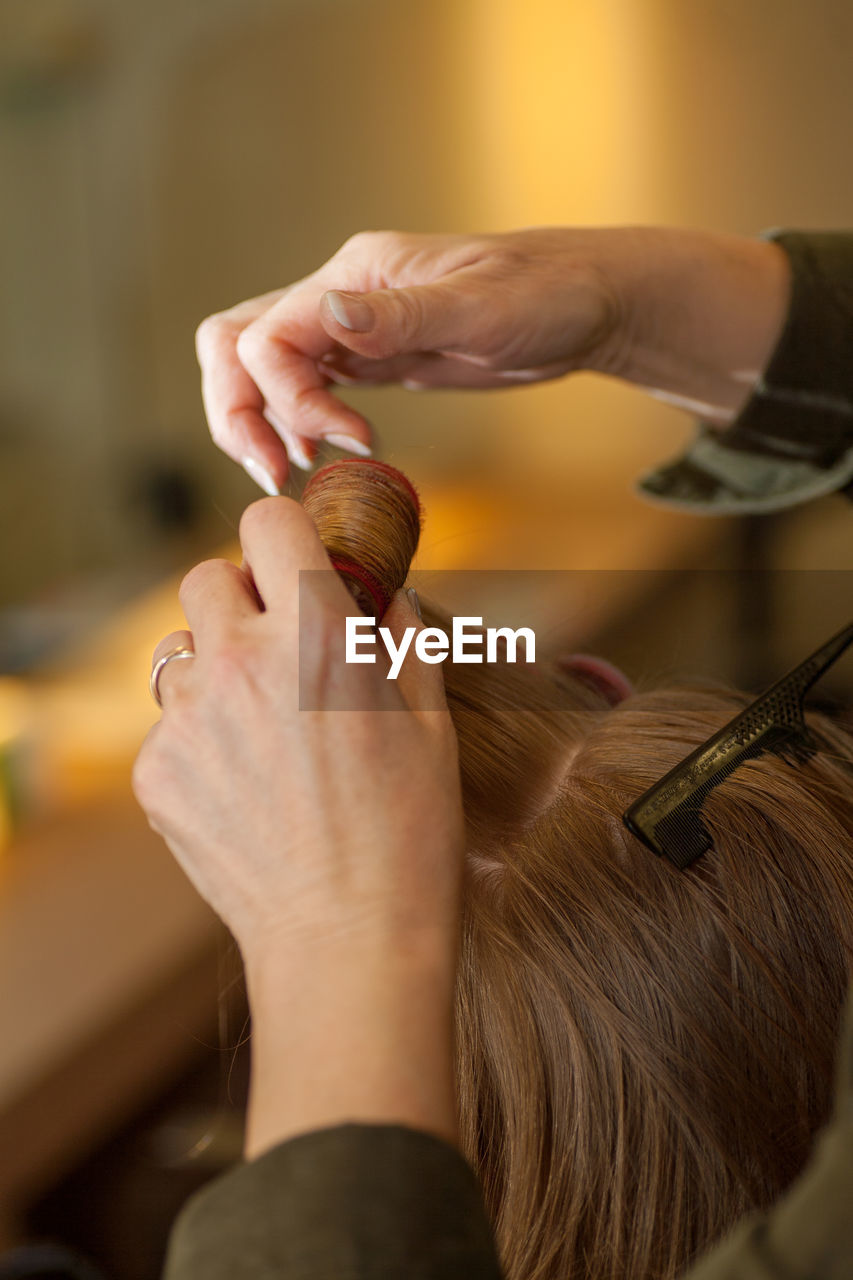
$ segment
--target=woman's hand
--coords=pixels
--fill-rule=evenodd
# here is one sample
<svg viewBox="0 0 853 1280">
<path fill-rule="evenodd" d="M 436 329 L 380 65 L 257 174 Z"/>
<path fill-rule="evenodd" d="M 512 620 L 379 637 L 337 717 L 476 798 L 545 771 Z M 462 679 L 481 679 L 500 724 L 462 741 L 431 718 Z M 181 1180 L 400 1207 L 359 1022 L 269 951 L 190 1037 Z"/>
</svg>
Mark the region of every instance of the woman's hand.
<svg viewBox="0 0 853 1280">
<path fill-rule="evenodd" d="M 357 610 L 330 565 L 309 516 L 288 498 L 256 502 L 244 515 L 240 533 L 249 573 L 223 560 L 200 564 L 184 581 L 180 596 L 191 631 L 164 639 L 155 657 L 180 642 L 195 646 L 195 659 L 165 665 L 159 681 L 164 713 L 146 740 L 134 769 L 134 788 L 141 804 L 197 888 L 233 931 L 244 957 L 254 1017 L 255 1054 L 250 1149 L 253 1153 L 294 1132 L 346 1119 L 396 1119 L 452 1136 L 451 1011 L 461 890 L 463 828 L 455 735 L 444 701 L 442 671 L 413 659 L 394 682 L 385 678 L 386 666 L 344 664 L 345 617 Z M 382 621 L 394 631 L 421 625 L 400 593 Z"/>
<path fill-rule="evenodd" d="M 357 234 L 318 270 L 297 283 L 205 319 L 196 335 L 205 405 L 213 439 L 268 491 L 275 493 L 287 477 L 288 459 L 310 468 L 320 439 L 364 455 L 369 449 L 370 427 L 364 418 L 329 391 L 334 384 L 361 385 L 396 382 L 411 388 L 495 388 L 552 378 L 577 369 L 594 370 L 634 381 L 722 425 L 739 410 L 772 352 L 787 308 L 789 273 L 786 255 L 776 244 L 713 233 L 654 228 L 552 228 L 482 236 L 417 235 L 386 232 Z"/>
<path fill-rule="evenodd" d="M 331 384 L 364 385 L 395 382 L 414 389 L 433 387 L 488 388 L 555 377 L 573 368 L 606 362 L 618 324 L 620 300 L 593 255 L 590 233 L 534 230 L 501 235 L 466 236 L 365 233 L 354 236 L 320 269 L 293 285 L 207 318 L 198 329 L 197 348 L 203 375 L 203 397 L 214 441 L 270 491 L 287 477 L 287 450 L 296 465 L 312 465 L 316 441 L 322 439 L 361 455 L 369 451 L 370 429 L 364 418 L 329 392 Z"/>
</svg>

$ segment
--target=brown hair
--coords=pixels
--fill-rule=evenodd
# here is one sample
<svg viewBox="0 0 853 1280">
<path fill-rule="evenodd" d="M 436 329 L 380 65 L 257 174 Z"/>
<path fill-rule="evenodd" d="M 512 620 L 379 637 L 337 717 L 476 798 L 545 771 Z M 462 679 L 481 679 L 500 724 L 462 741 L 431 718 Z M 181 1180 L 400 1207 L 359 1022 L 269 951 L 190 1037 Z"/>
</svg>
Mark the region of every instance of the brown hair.
<svg viewBox="0 0 853 1280">
<path fill-rule="evenodd" d="M 742 767 L 712 794 L 704 811 L 714 848 L 684 873 L 652 855 L 624 829 L 619 817 L 630 802 L 745 705 L 744 697 L 727 689 L 697 684 L 633 696 L 614 708 L 575 677 L 538 667 L 444 666 L 448 701 L 458 732 L 468 835 L 467 891 L 457 999 L 457 1074 L 462 1146 L 480 1177 L 508 1280 L 673 1278 L 697 1252 L 725 1233 L 745 1211 L 772 1203 L 802 1167 L 830 1104 L 833 1059 L 853 948 L 853 743 L 849 734 L 823 716 L 809 717 L 825 748 L 806 764 L 793 766 L 771 755 Z M 427 623 L 447 621 L 425 608 Z"/>
<path fill-rule="evenodd" d="M 650 853 L 623 828 L 619 816 L 635 797 L 743 707 L 743 697 L 698 686 L 644 694 L 588 717 L 580 732 L 574 694 L 558 688 L 539 735 L 529 716 L 524 731 L 551 750 L 550 793 L 543 793 L 541 764 L 520 751 L 513 760 L 491 753 L 493 724 L 487 700 L 476 729 L 471 721 L 467 668 L 445 671 L 453 714 L 461 684 L 467 717 L 459 722 L 462 770 L 492 779 L 478 790 L 496 806 L 539 793 L 540 807 L 511 833 L 482 827 L 471 849 L 458 994 L 458 1084 L 463 1150 L 479 1172 L 509 1280 L 579 1277 L 672 1277 L 749 1209 L 769 1205 L 801 1169 L 830 1104 L 833 1061 L 853 945 L 853 743 L 820 716 L 810 720 L 832 747 L 801 767 L 770 757 L 745 766 L 715 792 L 704 810 L 715 848 L 684 873 Z M 554 706 L 565 706 L 565 732 L 554 734 Z M 489 677 L 500 688 L 503 672 L 491 667 Z"/>
<path fill-rule="evenodd" d="M 303 491 L 302 504 L 315 523 L 332 563 L 365 615 L 382 617 L 395 591 L 403 585 L 419 539 L 421 520 L 420 503 L 415 489 L 402 473 L 387 464 L 372 460 L 346 459 L 328 465 L 314 473 Z"/>
</svg>

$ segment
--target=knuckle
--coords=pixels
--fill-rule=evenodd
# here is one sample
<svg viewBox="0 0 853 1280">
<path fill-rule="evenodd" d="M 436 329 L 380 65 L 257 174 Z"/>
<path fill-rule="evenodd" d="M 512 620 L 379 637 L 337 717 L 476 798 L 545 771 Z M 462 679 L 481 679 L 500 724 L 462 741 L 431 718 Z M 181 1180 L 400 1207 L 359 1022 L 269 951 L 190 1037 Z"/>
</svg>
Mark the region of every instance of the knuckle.
<svg viewBox="0 0 853 1280">
<path fill-rule="evenodd" d="M 235 637 L 232 637 L 221 641 L 208 660 L 208 686 L 220 693 L 233 690 L 246 684 L 253 669 L 249 644 Z"/>
<path fill-rule="evenodd" d="M 411 237 L 402 231 L 387 230 L 362 230 L 349 237 L 334 256 L 346 258 L 378 260 L 392 259 L 408 245 Z"/>
<path fill-rule="evenodd" d="M 260 498 L 251 503 L 243 512 L 239 524 L 239 535 L 241 542 L 251 540 L 269 526 L 269 519 L 271 507 L 276 500 L 271 498 Z"/>
<path fill-rule="evenodd" d="M 184 576 L 179 587 L 179 598 L 182 599 L 202 588 L 210 573 L 213 561 L 204 561 L 192 567 Z"/>
<path fill-rule="evenodd" d="M 514 278 L 525 272 L 529 272 L 531 268 L 529 255 L 519 248 L 507 243 L 499 243 L 490 249 L 488 256 L 490 265 L 494 273 L 502 278 Z"/>
<path fill-rule="evenodd" d="M 197 327 L 195 333 L 195 343 L 196 351 L 200 359 L 205 358 L 221 341 L 224 335 L 228 332 L 229 324 L 225 313 L 214 313 L 204 318 Z"/>
<path fill-rule="evenodd" d="M 284 496 L 260 498 L 249 505 L 242 514 L 239 526 L 240 542 L 268 536 L 272 530 L 283 530 L 296 525 L 310 523 L 310 519 L 297 502 Z"/>
<path fill-rule="evenodd" d="M 228 452 L 230 441 L 229 434 L 227 430 L 227 421 L 216 415 L 210 415 L 208 419 L 208 427 L 210 436 L 213 443 L 224 452 Z"/>
<path fill-rule="evenodd" d="M 409 331 L 416 331 L 420 326 L 423 319 L 423 304 L 419 293 L 408 290 L 398 290 L 391 293 L 398 311 L 400 323 Z"/>
<path fill-rule="evenodd" d="M 369 232 L 360 231 L 349 236 L 339 247 L 334 256 L 336 258 L 348 256 L 357 252 L 359 248 L 370 234 Z"/>
<path fill-rule="evenodd" d="M 339 255 L 357 254 L 366 249 L 370 248 L 384 233 L 368 230 L 363 230 L 350 235 L 338 251 Z"/>
<path fill-rule="evenodd" d="M 243 443 L 244 435 L 240 420 L 241 410 L 229 410 L 222 414 L 210 413 L 208 417 L 209 432 L 212 442 L 222 451 L 234 460 L 242 464 L 245 451 Z"/>
<path fill-rule="evenodd" d="M 158 763 L 156 750 L 148 744 L 139 754 L 134 762 L 131 774 L 131 782 L 133 793 L 143 810 L 148 813 L 154 809 L 161 794 L 157 780 Z"/>
<path fill-rule="evenodd" d="M 263 359 L 268 343 L 268 336 L 265 326 L 255 322 L 243 328 L 236 340 L 236 349 L 238 358 L 244 365 L 249 366 L 260 363 Z"/>
<path fill-rule="evenodd" d="M 158 745 L 154 748 L 147 743 L 134 763 L 131 773 L 132 790 L 152 829 L 158 834 L 165 837 L 167 832 L 174 827 L 181 807 L 181 789 L 175 785 L 175 765 L 180 766 L 180 759 L 171 748 L 167 751 L 159 740 L 161 735 L 158 730 Z"/>
<path fill-rule="evenodd" d="M 231 574 L 235 571 L 236 567 L 232 562 L 223 558 L 215 558 L 203 561 L 195 565 L 184 575 L 179 588 L 179 599 L 182 603 L 193 597 L 202 596 L 209 587 L 213 579 L 221 578 L 223 574 Z"/>
<path fill-rule="evenodd" d="M 278 686 L 281 666 L 275 649 L 244 633 L 235 633 L 228 637 L 223 637 L 206 659 L 205 678 L 206 685 L 205 702 L 198 717 L 209 735 L 222 746 L 224 742 L 233 740 L 242 733 L 246 723 L 259 724 L 259 714 L 266 719 L 271 699 Z M 185 720 L 188 735 L 187 750 L 192 751 L 190 738 L 198 727 Z"/>
<path fill-rule="evenodd" d="M 469 247 L 471 259 L 477 266 L 482 268 L 486 279 L 508 279 L 523 273 L 529 274 L 537 268 L 537 259 L 522 236 L 497 233 L 475 238 L 471 242 Z M 553 260 L 545 260 L 544 267 L 551 274 L 554 269 Z"/>
<path fill-rule="evenodd" d="M 131 772 L 131 785 L 133 793 L 140 804 L 144 806 L 144 799 L 147 794 L 147 755 L 141 752 L 134 761 Z"/>
</svg>

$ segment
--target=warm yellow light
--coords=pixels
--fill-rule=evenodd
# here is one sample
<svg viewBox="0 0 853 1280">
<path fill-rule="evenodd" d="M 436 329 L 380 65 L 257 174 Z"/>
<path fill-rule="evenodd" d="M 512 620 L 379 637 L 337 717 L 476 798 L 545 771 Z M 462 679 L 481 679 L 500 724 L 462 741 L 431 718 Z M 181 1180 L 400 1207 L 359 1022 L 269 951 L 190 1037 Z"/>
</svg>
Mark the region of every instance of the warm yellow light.
<svg viewBox="0 0 853 1280">
<path fill-rule="evenodd" d="M 23 735 L 31 720 L 30 711 L 31 698 L 26 685 L 22 681 L 9 677 L 2 677 L 0 681 L 0 749 L 5 748 Z"/>
<path fill-rule="evenodd" d="M 476 0 L 463 10 L 468 16 L 468 46 L 477 55 L 472 60 L 469 104 L 484 208 L 493 212 L 498 226 L 611 222 L 641 218 L 640 207 L 654 198 L 653 137 L 649 116 L 653 104 L 646 82 L 650 66 L 647 51 L 648 12 L 632 0 Z"/>
<path fill-rule="evenodd" d="M 0 853 L 8 843 L 12 833 L 14 816 L 22 804 L 20 768 L 28 730 L 31 726 L 31 709 L 29 692 L 22 682 L 9 678 L 0 678 Z"/>
</svg>

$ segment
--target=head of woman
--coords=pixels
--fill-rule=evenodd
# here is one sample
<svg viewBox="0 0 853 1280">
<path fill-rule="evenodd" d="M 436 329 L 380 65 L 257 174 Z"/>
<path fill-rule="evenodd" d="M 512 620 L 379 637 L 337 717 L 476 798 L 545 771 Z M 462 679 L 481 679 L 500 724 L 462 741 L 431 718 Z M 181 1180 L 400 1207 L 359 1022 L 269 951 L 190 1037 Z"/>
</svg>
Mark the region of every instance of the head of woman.
<svg viewBox="0 0 853 1280">
<path fill-rule="evenodd" d="M 443 664 L 448 703 L 457 728 L 468 835 L 464 926 L 457 994 L 457 1078 L 463 1150 L 479 1174 L 509 1280 L 668 1280 L 749 1210 L 769 1205 L 800 1171 L 830 1106 L 834 1055 L 853 952 L 853 735 L 823 716 L 809 717 L 822 748 L 804 765 L 767 755 L 739 767 L 705 802 L 702 815 L 714 846 L 685 872 L 654 856 L 624 827 L 620 816 L 637 797 L 740 711 L 749 699 L 726 688 L 695 684 L 630 695 L 588 665 L 562 671 L 542 665 L 457 665 Z M 349 461 L 318 472 L 305 496 L 335 565 L 368 612 L 402 583 L 417 540 L 420 510 L 412 487 L 391 468 Z M 448 629 L 448 619 L 425 608 L 425 621 Z"/>
<path fill-rule="evenodd" d="M 457 727 L 469 837 L 464 933 L 457 1000 L 457 1067 L 463 1149 L 480 1176 L 509 1278 L 675 1276 L 697 1252 L 725 1233 L 745 1211 L 770 1204 L 799 1172 L 830 1107 L 834 1056 L 853 948 L 853 746 L 850 734 L 823 716 L 810 717 L 823 748 L 803 766 L 768 755 L 743 766 L 709 796 L 702 813 L 714 847 L 685 872 L 654 856 L 624 828 L 620 817 L 630 802 L 742 709 L 748 699 L 728 689 L 698 684 L 633 695 L 617 702 L 570 671 L 445 665 L 448 700 Z"/>
</svg>

